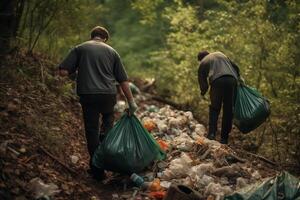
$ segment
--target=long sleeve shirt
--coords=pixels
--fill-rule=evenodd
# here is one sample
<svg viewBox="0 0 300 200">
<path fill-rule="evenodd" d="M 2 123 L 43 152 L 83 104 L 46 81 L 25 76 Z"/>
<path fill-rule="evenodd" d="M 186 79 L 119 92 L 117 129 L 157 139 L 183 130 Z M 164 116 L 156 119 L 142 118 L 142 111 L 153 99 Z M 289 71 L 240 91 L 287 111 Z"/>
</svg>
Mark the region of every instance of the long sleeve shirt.
<svg viewBox="0 0 300 200">
<path fill-rule="evenodd" d="M 67 56 L 59 66 L 60 69 L 65 69 L 71 74 L 77 71 L 77 94 L 117 94 L 116 86 L 116 82 L 120 83 L 124 81 L 127 81 L 128 77 L 119 55 L 113 48 L 108 45 L 104 43 L 99 41 L 92 40 L 83 43 L 77 46 L 71 50 Z"/>
<path fill-rule="evenodd" d="M 209 84 L 210 84 L 215 80 L 220 77 L 225 75 L 229 75 L 232 76 L 238 80 L 238 79 L 240 75 L 240 71 L 237 65 L 221 52 L 213 52 L 215 53 L 211 53 L 205 57 L 203 59 L 200 63 L 200 65 L 198 71 L 198 82 L 200 87 L 201 93 L 201 94 L 205 94 L 207 91 L 209 87 L 207 79 L 209 79 Z"/>
</svg>

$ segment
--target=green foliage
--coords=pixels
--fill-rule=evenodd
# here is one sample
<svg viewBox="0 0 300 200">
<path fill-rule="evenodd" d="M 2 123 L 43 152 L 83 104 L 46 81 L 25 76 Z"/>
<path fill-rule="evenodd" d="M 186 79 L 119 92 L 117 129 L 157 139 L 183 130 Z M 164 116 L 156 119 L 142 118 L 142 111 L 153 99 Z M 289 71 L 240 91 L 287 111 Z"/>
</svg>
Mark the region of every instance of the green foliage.
<svg viewBox="0 0 300 200">
<path fill-rule="evenodd" d="M 50 56 L 55 57 L 64 55 L 72 47 L 76 44 L 88 39 L 90 30 L 95 26 L 101 17 L 94 14 L 97 13 L 101 13 L 102 9 L 101 4 L 97 3 L 96 0 L 84 0 L 64 1 L 56 0 L 52 1 L 34 0 L 32 1 L 26 1 L 25 4 L 23 13 L 20 24 L 18 36 L 20 44 L 26 46 L 31 53 L 36 46 L 39 51 L 47 52 Z M 91 12 L 91 7 L 94 10 Z"/>
<path fill-rule="evenodd" d="M 150 60 L 150 53 L 160 48 L 162 43 L 164 39 L 164 35 L 162 33 L 162 28 L 161 22 L 153 24 L 147 23 L 146 24 L 142 23 L 142 18 L 141 14 L 137 10 L 136 5 L 129 0 L 120 1 L 116 0 L 110 0 L 103 3 L 104 11 L 101 19 L 110 32 L 112 36 L 111 40 L 109 43 L 118 51 L 121 56 L 126 68 L 130 75 L 135 76 L 140 76 L 144 77 L 150 74 L 153 74 L 153 70 L 151 70 L 153 64 Z M 143 1 L 138 1 L 140 6 L 149 4 L 151 2 Z M 135 9 L 131 8 L 132 3 L 134 5 Z M 154 4 L 156 1 L 153 1 Z"/>
<path fill-rule="evenodd" d="M 195 57 L 200 50 L 222 51 L 240 66 L 242 75 L 248 84 L 257 88 L 270 99 L 272 106 L 272 113 L 279 139 L 284 139 L 286 132 L 291 132 L 290 137 L 300 139 L 299 112 L 300 77 L 299 56 L 299 31 L 300 19 L 298 14 L 300 10 L 299 5 L 296 1 L 229 1 L 219 0 L 210 2 L 213 6 L 202 2 L 190 4 L 185 1 L 175 0 L 163 9 L 162 17 L 168 21 L 169 30 L 166 34 L 166 47 L 152 53 L 151 59 L 155 66 L 159 92 L 163 95 L 179 103 L 188 104 L 192 110 L 203 110 L 203 102 L 199 103 L 199 91 L 196 79 L 198 64 Z M 294 142 L 289 152 L 297 149 Z M 199 6 L 203 6 L 203 13 L 199 13 Z M 274 134 L 270 129 L 268 134 Z M 149 6 L 151 10 L 154 6 Z M 288 148 L 283 145 L 283 149 Z"/>
</svg>

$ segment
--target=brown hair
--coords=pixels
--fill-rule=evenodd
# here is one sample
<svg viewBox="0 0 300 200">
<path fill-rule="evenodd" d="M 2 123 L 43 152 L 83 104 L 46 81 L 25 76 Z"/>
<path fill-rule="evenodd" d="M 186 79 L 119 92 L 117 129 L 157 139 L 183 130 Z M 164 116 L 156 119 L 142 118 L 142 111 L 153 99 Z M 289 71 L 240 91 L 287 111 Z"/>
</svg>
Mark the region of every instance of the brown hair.
<svg viewBox="0 0 300 200">
<path fill-rule="evenodd" d="M 109 38 L 109 33 L 106 28 L 99 26 L 97 26 L 93 28 L 91 32 L 91 39 L 93 39 L 95 37 L 99 37 L 105 40 L 106 42 Z"/>
<path fill-rule="evenodd" d="M 208 51 L 204 50 L 205 51 L 200 51 L 197 56 L 199 62 L 200 61 L 204 58 L 204 57 L 208 55 L 210 53 Z"/>
</svg>

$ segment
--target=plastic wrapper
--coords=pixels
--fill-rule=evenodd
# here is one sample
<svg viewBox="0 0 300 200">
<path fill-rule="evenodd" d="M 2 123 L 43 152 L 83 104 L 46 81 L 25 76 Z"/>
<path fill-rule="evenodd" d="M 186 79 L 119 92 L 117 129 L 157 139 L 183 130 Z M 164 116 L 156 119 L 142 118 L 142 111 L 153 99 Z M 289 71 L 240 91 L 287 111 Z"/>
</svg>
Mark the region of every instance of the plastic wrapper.
<svg viewBox="0 0 300 200">
<path fill-rule="evenodd" d="M 33 193 L 33 197 L 36 199 L 44 198 L 48 198 L 55 195 L 56 194 L 60 192 L 60 190 L 58 190 L 58 186 L 53 183 L 47 184 L 43 182 L 40 178 L 33 178 L 29 183 L 29 188 Z"/>
<path fill-rule="evenodd" d="M 192 177 L 196 177 L 196 176 L 200 178 L 202 178 L 204 174 L 208 174 L 212 172 L 215 169 L 212 163 L 202 163 L 204 164 L 197 165 L 192 167 L 189 171 L 189 176 Z"/>
<path fill-rule="evenodd" d="M 187 154 L 183 153 L 182 152 L 180 157 L 175 159 L 170 162 L 169 168 L 164 171 L 163 170 L 163 174 L 162 178 L 169 180 L 173 178 L 177 178 L 186 177 L 189 170 L 191 166 L 193 161 Z"/>
<path fill-rule="evenodd" d="M 208 196 L 209 194 L 214 195 L 216 200 L 218 199 L 221 200 L 225 197 L 225 195 L 231 194 L 233 192 L 231 188 L 228 186 L 223 186 L 218 183 L 210 183 L 205 189 L 205 190 L 204 194 Z"/>
</svg>

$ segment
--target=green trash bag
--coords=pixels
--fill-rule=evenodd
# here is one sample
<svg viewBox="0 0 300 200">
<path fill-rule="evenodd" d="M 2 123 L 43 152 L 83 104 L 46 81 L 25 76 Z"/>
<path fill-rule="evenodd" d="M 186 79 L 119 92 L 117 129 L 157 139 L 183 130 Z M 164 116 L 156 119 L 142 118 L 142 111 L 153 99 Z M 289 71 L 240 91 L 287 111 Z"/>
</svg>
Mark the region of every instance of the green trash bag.
<svg viewBox="0 0 300 200">
<path fill-rule="evenodd" d="M 126 173 L 128 174 L 140 172 L 148 166 L 152 161 L 157 160 L 161 160 L 165 158 L 165 153 L 161 149 L 159 145 L 155 140 L 151 134 L 144 128 L 136 116 L 132 115 L 124 114 L 121 118 L 115 125 L 107 134 L 103 142 L 99 145 L 94 154 L 93 159 L 93 165 L 99 168 L 117 172 Z"/>
<path fill-rule="evenodd" d="M 249 87 L 243 84 L 239 84 L 237 87 L 237 94 L 234 109 L 234 116 L 233 121 L 235 125 L 242 133 L 247 133 L 253 130 L 262 124 L 262 123 L 266 121 L 266 120 L 270 114 L 270 106 L 268 100 L 261 95 L 256 89 Z"/>
<path fill-rule="evenodd" d="M 286 172 L 283 172 L 277 176 L 273 178 L 271 178 L 261 183 L 253 185 L 251 185 L 225 197 L 224 200 L 278 200 L 282 199 L 287 200 L 300 200 L 300 180 Z"/>
</svg>

